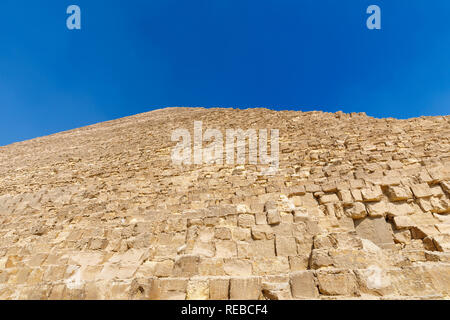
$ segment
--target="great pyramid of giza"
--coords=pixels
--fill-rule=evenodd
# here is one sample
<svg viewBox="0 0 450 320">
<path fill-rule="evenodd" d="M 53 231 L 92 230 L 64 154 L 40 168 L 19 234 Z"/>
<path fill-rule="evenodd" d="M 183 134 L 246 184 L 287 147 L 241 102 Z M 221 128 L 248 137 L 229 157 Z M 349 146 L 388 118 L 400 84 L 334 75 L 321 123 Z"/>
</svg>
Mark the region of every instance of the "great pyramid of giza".
<svg viewBox="0 0 450 320">
<path fill-rule="evenodd" d="M 0 299 L 445 299 L 450 297 L 450 116 L 424 117 L 405 120 L 372 118 L 362 113 L 279 111 L 265 109 L 167 108 L 5 146 L 0 148 Z M 224 133 L 229 129 L 279 130 L 279 163 L 276 171 L 268 175 L 258 163 L 230 164 L 226 162 L 174 164 L 173 151 L 177 144 L 171 137 L 175 130 L 184 128 L 193 134 L 195 122 L 201 122 L 203 133 L 209 128 Z"/>
</svg>

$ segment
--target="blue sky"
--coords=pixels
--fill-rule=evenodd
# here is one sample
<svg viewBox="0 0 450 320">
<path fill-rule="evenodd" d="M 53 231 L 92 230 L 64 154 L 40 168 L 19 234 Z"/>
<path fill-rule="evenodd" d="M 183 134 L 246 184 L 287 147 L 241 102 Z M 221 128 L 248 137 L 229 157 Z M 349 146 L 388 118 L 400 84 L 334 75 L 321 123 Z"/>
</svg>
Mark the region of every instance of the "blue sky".
<svg viewBox="0 0 450 320">
<path fill-rule="evenodd" d="M 19 141 L 168 106 L 237 107 L 264 107 L 280 109 L 364 112 L 371 116 L 406 118 L 424 115 L 450 115 L 450 1 L 446 0 L 271 0 L 69 0 L 42 0 L 38 1 L 0 0 L 0 146 Z M 66 8 L 72 4 L 80 5 L 82 13 L 82 30 L 71 31 L 66 28 Z M 380 5 L 382 12 L 382 30 L 367 30 L 365 9 L 372 4 Z"/>
</svg>

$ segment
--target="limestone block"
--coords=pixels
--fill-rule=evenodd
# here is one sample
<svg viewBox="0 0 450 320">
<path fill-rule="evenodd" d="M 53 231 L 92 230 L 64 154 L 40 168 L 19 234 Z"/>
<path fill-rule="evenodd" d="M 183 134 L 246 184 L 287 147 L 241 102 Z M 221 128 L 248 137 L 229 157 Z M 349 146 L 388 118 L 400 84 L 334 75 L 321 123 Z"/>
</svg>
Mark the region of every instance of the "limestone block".
<svg viewBox="0 0 450 320">
<path fill-rule="evenodd" d="M 290 269 L 292 272 L 297 271 L 302 271 L 308 269 L 309 263 L 310 254 L 306 254 L 300 254 L 296 256 L 289 256 L 289 265 Z"/>
<path fill-rule="evenodd" d="M 404 267 L 400 269 L 394 269 L 388 270 L 388 274 L 391 280 L 392 285 L 398 296 L 424 296 L 432 294 L 435 292 L 434 288 L 428 284 L 429 285 L 425 285 L 424 278 L 424 273 L 421 268 L 415 267 Z"/>
<path fill-rule="evenodd" d="M 269 225 L 272 225 L 277 224 L 281 222 L 281 217 L 277 209 L 270 209 L 267 213 L 267 221 Z"/>
<path fill-rule="evenodd" d="M 312 269 L 319 269 L 325 267 L 333 266 L 333 259 L 330 257 L 327 249 L 316 249 L 312 250 L 310 259 L 309 263 L 309 267 Z"/>
<path fill-rule="evenodd" d="M 352 196 L 355 202 L 356 201 L 361 201 L 363 200 L 362 197 L 361 191 L 358 189 L 352 189 L 351 192 Z"/>
<path fill-rule="evenodd" d="M 413 206 L 412 206 L 408 203 L 390 203 L 389 202 L 387 215 L 390 217 L 400 216 L 409 215 L 415 213 L 415 210 Z"/>
<path fill-rule="evenodd" d="M 183 218 L 169 218 L 168 220 L 167 218 L 167 223 L 166 225 L 165 232 L 169 232 L 167 233 L 174 232 L 181 232 L 186 230 L 187 228 L 187 219 Z"/>
<path fill-rule="evenodd" d="M 382 202 L 368 203 L 367 206 L 367 211 L 369 216 L 372 217 L 383 217 L 387 215 L 390 210 L 389 209 L 389 203 L 384 202 L 380 201 Z"/>
<path fill-rule="evenodd" d="M 292 186 L 288 188 L 287 192 L 290 198 L 291 197 L 296 196 L 300 196 L 304 195 L 306 191 L 304 186 L 302 185 L 295 185 L 297 186 Z"/>
<path fill-rule="evenodd" d="M 101 272 L 103 268 L 104 267 L 100 265 L 96 265 L 94 266 L 84 266 L 80 268 L 77 272 L 77 276 L 75 277 L 79 277 L 80 280 L 84 282 L 88 282 L 95 281 Z"/>
<path fill-rule="evenodd" d="M 236 208 L 236 212 L 239 214 L 251 213 L 251 211 L 249 207 L 245 204 L 238 204 Z"/>
<path fill-rule="evenodd" d="M 450 234 L 450 224 L 442 223 L 438 223 L 440 224 L 436 224 L 435 226 L 440 233 L 443 233 Z"/>
<path fill-rule="evenodd" d="M 201 262 L 198 267 L 198 274 L 201 276 L 223 276 L 225 275 L 223 259 L 216 259 L 206 258 L 208 259 L 201 260 Z"/>
<path fill-rule="evenodd" d="M 220 227 L 215 229 L 215 237 L 216 239 L 225 240 L 229 240 L 233 237 L 232 236 L 230 228 L 222 227 Z"/>
<path fill-rule="evenodd" d="M 253 261 L 253 273 L 259 275 L 277 275 L 289 273 L 289 262 L 287 257 L 266 257 L 256 256 L 252 259 Z"/>
<path fill-rule="evenodd" d="M 37 267 L 41 266 L 48 256 L 48 254 L 44 253 L 39 253 L 41 254 L 36 254 L 30 257 L 31 258 L 27 261 L 26 262 L 27 265 L 31 267 Z M 0 266 L 1 268 L 1 264 L 0 262 Z M 1 258 L 0 260 L 1 262 Z"/>
<path fill-rule="evenodd" d="M 361 189 L 361 193 L 363 201 L 368 202 L 380 201 L 383 194 L 380 187 L 378 186 L 374 186 L 376 187 Z"/>
<path fill-rule="evenodd" d="M 440 184 L 442 188 L 446 193 L 450 195 L 450 181 L 442 181 Z"/>
<path fill-rule="evenodd" d="M 431 212 L 439 213 L 442 214 L 449 213 L 450 211 L 450 200 L 445 198 L 441 198 L 431 197 L 430 199 L 430 203 L 432 207 Z"/>
<path fill-rule="evenodd" d="M 356 276 L 358 287 L 361 293 L 366 294 L 378 296 L 382 296 L 391 295 L 395 293 L 395 291 L 392 285 L 390 276 L 387 271 L 377 266 L 370 266 L 369 268 L 356 270 L 354 271 Z"/>
<path fill-rule="evenodd" d="M 238 258 L 264 257 L 275 257 L 275 249 L 274 240 L 257 240 L 249 243 L 245 242 L 238 242 L 237 246 L 238 248 Z"/>
<path fill-rule="evenodd" d="M 294 220 L 294 218 L 291 212 L 287 213 L 288 212 L 282 212 L 280 215 L 281 223 L 292 224 Z"/>
<path fill-rule="evenodd" d="M 272 229 L 269 225 L 255 225 L 257 226 L 253 226 L 251 230 L 252 238 L 255 240 L 263 240 L 265 239 L 270 240 L 274 238 L 274 233 Z"/>
<path fill-rule="evenodd" d="M 229 298 L 229 292 L 230 280 L 227 278 L 215 278 L 209 280 L 209 299 L 214 300 L 228 300 Z"/>
<path fill-rule="evenodd" d="M 124 279 L 128 279 L 132 277 L 136 272 L 139 266 L 137 265 L 130 265 L 122 266 L 115 264 L 108 263 L 106 264 L 105 264 L 101 272 L 97 275 L 96 280 L 103 280 Z M 169 273 L 171 272 L 166 272 Z"/>
<path fill-rule="evenodd" d="M 267 212 L 270 210 L 277 209 L 278 206 L 277 205 L 276 201 L 270 200 L 271 201 L 267 201 L 264 206 L 264 211 Z"/>
<path fill-rule="evenodd" d="M 355 229 L 358 235 L 362 238 L 370 240 L 374 243 L 382 248 L 391 246 L 394 244 L 393 239 L 393 233 L 392 228 L 390 224 L 386 222 L 384 218 L 368 218 L 355 221 Z"/>
<path fill-rule="evenodd" d="M 276 251 L 276 255 L 279 256 L 293 256 L 297 254 L 297 245 L 294 237 L 276 236 L 275 241 Z"/>
<path fill-rule="evenodd" d="M 309 183 L 311 184 L 306 184 L 305 187 L 306 192 L 310 193 L 317 192 L 321 190 L 320 186 L 319 186 L 315 184 Z"/>
<path fill-rule="evenodd" d="M 333 235 L 325 234 L 319 234 L 314 236 L 313 241 L 314 249 L 322 249 L 331 248 L 336 244 L 336 240 L 331 236 Z"/>
<path fill-rule="evenodd" d="M 302 196 L 299 196 L 300 205 L 299 205 L 300 207 L 309 208 L 315 208 L 318 206 L 318 202 L 317 201 L 314 197 L 313 194 L 309 192 Z"/>
<path fill-rule="evenodd" d="M 178 277 L 191 277 L 197 275 L 198 275 L 199 271 L 200 257 L 199 256 L 191 255 L 182 255 L 184 256 L 177 257 L 174 263 L 173 272 L 173 276 Z"/>
<path fill-rule="evenodd" d="M 412 193 L 410 189 L 406 187 L 400 186 L 390 186 L 388 190 L 389 198 L 392 201 L 402 201 L 407 200 L 412 198 Z"/>
<path fill-rule="evenodd" d="M 49 297 L 49 300 L 59 300 L 63 299 L 64 292 L 66 288 L 66 285 L 64 284 L 57 284 L 52 286 Z"/>
<path fill-rule="evenodd" d="M 408 229 L 409 229 L 417 224 L 408 216 L 398 216 L 393 218 L 393 221 L 397 230 Z"/>
<path fill-rule="evenodd" d="M 432 193 L 432 196 L 435 197 L 440 198 L 444 196 L 445 194 L 443 190 L 440 185 L 433 185 L 435 186 L 431 186 L 430 189 Z"/>
<path fill-rule="evenodd" d="M 260 299 L 262 287 L 261 278 L 255 277 L 249 278 L 230 278 L 230 300 L 256 300 Z"/>
<path fill-rule="evenodd" d="M 424 198 L 432 196 L 432 192 L 428 184 L 426 183 L 421 183 L 423 184 L 419 184 L 411 186 L 411 189 L 413 193 L 416 198 Z"/>
<path fill-rule="evenodd" d="M 173 279 L 168 278 L 168 279 L 154 279 L 149 294 L 151 300 L 186 300 L 186 295 L 188 280 L 180 278 Z"/>
<path fill-rule="evenodd" d="M 444 295 L 448 295 L 450 283 L 450 269 L 448 264 L 425 264 L 422 269 L 425 275 L 425 279 L 431 279 L 432 287 L 435 287 L 435 292 L 440 293 Z"/>
<path fill-rule="evenodd" d="M 238 217 L 238 226 L 245 228 L 249 228 L 255 225 L 255 216 L 251 214 L 240 214 Z"/>
<path fill-rule="evenodd" d="M 450 234 L 437 234 L 432 237 L 432 238 L 434 245 L 434 246 L 438 251 L 443 252 L 450 252 Z"/>
<path fill-rule="evenodd" d="M 405 244 L 409 244 L 411 241 L 411 231 L 407 229 L 405 230 L 394 231 L 394 242 L 396 243 Z"/>
<path fill-rule="evenodd" d="M 264 211 L 264 213 L 256 213 L 255 216 L 255 221 L 257 225 L 266 225 L 267 223 L 267 215 Z"/>
<path fill-rule="evenodd" d="M 133 300 L 146 300 L 150 299 L 150 294 L 152 286 L 154 282 L 154 278 L 136 278 L 131 281 L 129 292 L 129 298 Z M 86 285 L 87 299 L 95 299 L 93 300 L 99 299 L 98 292 L 99 291 L 96 287 L 95 283 L 90 283 Z"/>
<path fill-rule="evenodd" d="M 307 213 L 300 211 L 295 211 L 294 214 L 294 223 L 304 223 L 306 227 L 306 232 L 311 235 L 318 234 L 320 231 L 319 222 L 318 224 L 317 218 L 312 217 Z"/>
<path fill-rule="evenodd" d="M 252 265 L 250 261 L 233 258 L 231 259 L 224 259 L 224 266 L 223 264 L 224 271 L 227 275 L 232 276 L 248 276 L 252 275 Z"/>
<path fill-rule="evenodd" d="M 347 270 L 337 271 L 328 271 L 323 270 L 317 271 L 317 275 L 318 287 L 321 294 L 335 296 L 344 296 L 349 297 L 354 296 L 358 296 L 359 292 L 357 283 L 356 278 L 353 272 Z"/>
<path fill-rule="evenodd" d="M 340 190 L 338 193 L 338 195 L 340 199 L 344 205 L 349 205 L 353 203 L 353 199 L 350 191 L 348 190 Z"/>
<path fill-rule="evenodd" d="M 233 240 L 238 241 L 246 241 L 251 240 L 251 230 L 246 228 L 242 228 L 238 227 L 239 228 L 233 228 L 232 230 L 232 234 Z"/>
<path fill-rule="evenodd" d="M 419 212 L 409 216 L 412 221 L 417 225 L 431 225 L 436 224 L 440 221 L 434 217 L 433 214 L 432 214 L 428 212 Z"/>
<path fill-rule="evenodd" d="M 219 240 L 215 242 L 215 251 L 216 255 L 214 256 L 217 258 L 232 258 L 237 256 L 237 251 L 236 242 L 229 240 Z"/>
<path fill-rule="evenodd" d="M 262 294 L 266 299 L 273 300 L 290 300 L 291 298 L 290 286 L 287 280 L 282 279 L 282 282 L 272 282 L 270 278 L 268 281 L 264 281 L 268 278 L 263 278 L 262 287 Z"/>
<path fill-rule="evenodd" d="M 293 299 L 307 299 L 318 298 L 319 294 L 318 289 L 316 285 L 313 271 L 303 271 L 291 273 L 290 278 L 290 283 L 292 295 Z"/>
<path fill-rule="evenodd" d="M 206 279 L 195 279 L 195 278 L 189 280 L 187 285 L 186 294 L 186 299 L 189 300 L 208 300 L 210 296 L 209 287 L 209 281 Z"/>
<path fill-rule="evenodd" d="M 194 255 L 202 256 L 207 257 L 214 257 L 215 253 L 215 246 L 213 242 L 196 241 L 192 250 L 191 254 Z"/>
<path fill-rule="evenodd" d="M 31 272 L 27 280 L 27 284 L 32 285 L 36 285 L 40 284 L 43 280 L 43 277 L 44 273 L 42 269 L 38 268 L 34 268 Z M 0 283 L 2 283 L 1 277 L 2 279 L 2 275 L 0 272 Z M 100 266 L 96 266 L 97 268 L 101 268 Z M 8 279 L 5 279 L 5 283 L 6 281 Z"/>
<path fill-rule="evenodd" d="M 355 220 L 358 219 L 362 219 L 367 216 L 367 213 L 366 208 L 364 204 L 360 202 L 356 202 L 350 207 L 346 209 L 346 214 L 350 217 Z"/>
<path fill-rule="evenodd" d="M 439 233 L 439 230 L 433 225 L 417 225 L 411 228 L 411 234 L 413 239 L 423 239 L 430 236 L 430 237 Z"/>
<path fill-rule="evenodd" d="M 44 274 L 44 278 L 43 276 L 44 281 L 50 281 L 48 282 L 57 281 L 60 279 L 64 278 L 64 277 L 67 267 L 66 265 L 62 265 L 60 266 L 51 266 L 46 268 Z"/>
<path fill-rule="evenodd" d="M 430 198 L 419 198 L 421 199 L 417 199 L 417 201 L 421 209 L 426 212 L 431 212 L 433 209 L 433 207 L 431 203 Z"/>
<path fill-rule="evenodd" d="M 401 161 L 395 160 L 393 161 L 388 162 L 388 164 L 387 164 L 389 168 L 390 169 L 392 170 L 399 169 L 403 168 L 403 165 Z"/>
<path fill-rule="evenodd" d="M 326 194 L 321 196 L 320 199 L 320 203 L 323 204 L 339 202 L 339 199 L 336 194 L 332 193 L 334 194 Z"/>
<path fill-rule="evenodd" d="M 138 264 L 142 263 L 145 258 L 147 257 L 148 249 L 131 249 L 123 253 L 118 253 L 113 255 L 108 261 L 110 263 L 119 263 L 124 265 L 127 264 Z M 90 254 L 84 253 L 80 253 L 78 256 L 72 257 L 73 260 L 78 262 L 82 265 L 95 265 L 99 263 L 102 258 L 103 253 L 95 253 L 97 254 L 91 253 Z"/>
</svg>

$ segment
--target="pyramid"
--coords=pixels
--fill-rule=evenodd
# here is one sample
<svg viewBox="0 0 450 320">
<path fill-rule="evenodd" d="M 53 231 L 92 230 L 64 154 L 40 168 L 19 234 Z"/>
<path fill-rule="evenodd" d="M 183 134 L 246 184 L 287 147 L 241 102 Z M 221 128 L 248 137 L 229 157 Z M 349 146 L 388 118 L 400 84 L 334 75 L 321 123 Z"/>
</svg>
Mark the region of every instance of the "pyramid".
<svg viewBox="0 0 450 320">
<path fill-rule="evenodd" d="M 450 295 L 450 116 L 424 117 L 405 120 L 372 118 L 363 113 L 279 111 L 265 109 L 167 108 L 0 147 L 0 299 L 381 299 L 448 299 Z M 179 141 L 174 141 L 172 133 L 181 128 L 195 137 L 195 123 L 202 123 L 202 135 L 210 128 L 225 135 L 228 129 L 253 130 L 258 133 L 275 129 L 279 132 L 276 170 L 268 174 L 262 161 L 250 162 L 250 148 L 245 149 L 246 163 L 230 163 L 216 155 L 222 161 L 174 163 L 173 153 Z M 195 158 L 195 146 L 190 155 Z M 267 147 L 274 152 L 274 144 Z"/>
</svg>

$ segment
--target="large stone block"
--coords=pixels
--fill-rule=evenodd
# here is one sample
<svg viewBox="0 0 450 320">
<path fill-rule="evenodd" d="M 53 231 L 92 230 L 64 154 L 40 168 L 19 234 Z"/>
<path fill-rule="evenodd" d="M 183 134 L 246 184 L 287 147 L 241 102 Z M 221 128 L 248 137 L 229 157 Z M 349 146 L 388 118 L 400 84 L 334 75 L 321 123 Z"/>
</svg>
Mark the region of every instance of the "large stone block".
<svg viewBox="0 0 450 320">
<path fill-rule="evenodd" d="M 366 208 L 364 204 L 360 202 L 354 202 L 352 206 L 346 209 L 346 214 L 350 217 L 355 220 L 360 219 L 362 219 L 367 216 L 367 213 Z"/>
<path fill-rule="evenodd" d="M 324 295 L 337 296 L 343 296 L 347 297 L 358 296 L 359 292 L 357 283 L 355 275 L 350 271 L 346 270 L 336 271 L 331 271 L 326 270 L 322 271 L 317 271 L 316 275 L 317 275 L 318 286 L 320 293 Z"/>
<path fill-rule="evenodd" d="M 186 300 L 186 295 L 188 280 L 179 278 L 177 279 L 157 279 L 153 280 L 149 294 L 149 298 L 152 300 Z"/>
<path fill-rule="evenodd" d="M 228 300 L 229 298 L 229 290 L 230 282 L 229 278 L 215 278 L 209 280 L 209 298 L 212 300 Z"/>
<path fill-rule="evenodd" d="M 432 196 L 432 192 L 428 184 L 426 183 L 422 183 L 424 184 L 419 184 L 411 186 L 411 189 L 413 193 L 416 198 L 424 198 Z"/>
<path fill-rule="evenodd" d="M 318 289 L 316 283 L 315 277 L 313 271 L 302 271 L 300 272 L 295 272 L 290 275 L 290 283 L 292 295 L 293 299 L 306 299 L 317 298 L 319 295 Z"/>
<path fill-rule="evenodd" d="M 262 284 L 261 278 L 257 277 L 250 277 L 246 278 L 230 278 L 230 300 L 258 300 L 261 295 L 261 288 L 262 290 L 261 282 Z"/>
<path fill-rule="evenodd" d="M 378 218 L 369 218 L 364 219 L 355 221 L 355 229 L 358 235 L 362 238 L 370 240 L 374 243 L 382 248 L 388 248 L 394 246 L 393 237 L 393 233 L 391 225 L 382 217 Z"/>
<path fill-rule="evenodd" d="M 248 276 L 252 275 L 252 265 L 250 261 L 241 259 L 226 259 L 225 258 L 223 267 L 226 274 L 230 276 Z"/>
<path fill-rule="evenodd" d="M 279 256 L 295 256 L 297 253 L 297 245 L 294 237 L 276 236 L 275 242 L 276 244 L 276 255 Z"/>
<path fill-rule="evenodd" d="M 199 271 L 200 257 L 199 256 L 191 255 L 186 255 L 184 256 L 178 257 L 175 261 L 173 271 L 173 276 L 178 277 L 191 277 L 197 275 L 198 275 Z"/>
</svg>

